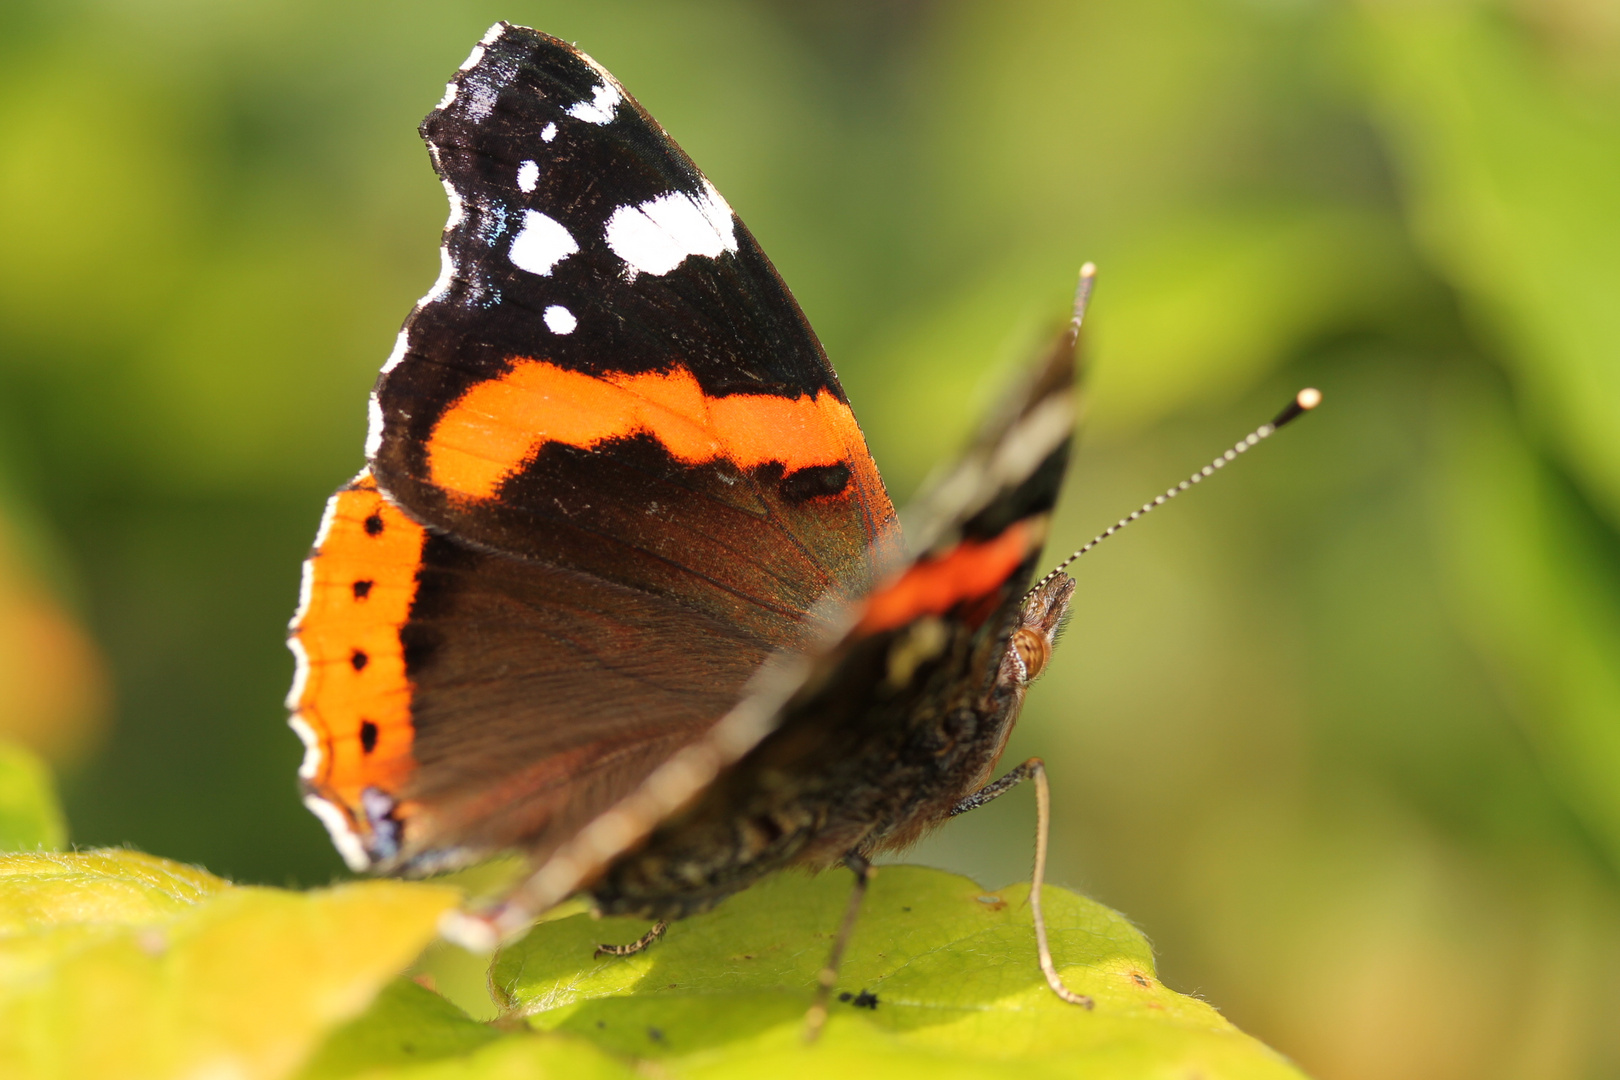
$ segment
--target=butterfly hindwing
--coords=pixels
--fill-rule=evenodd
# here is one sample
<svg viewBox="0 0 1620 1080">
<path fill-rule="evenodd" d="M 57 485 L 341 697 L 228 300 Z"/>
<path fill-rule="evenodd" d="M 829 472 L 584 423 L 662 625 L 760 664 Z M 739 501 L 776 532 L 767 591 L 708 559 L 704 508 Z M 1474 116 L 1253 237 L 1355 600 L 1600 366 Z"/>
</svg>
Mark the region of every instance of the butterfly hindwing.
<svg viewBox="0 0 1620 1080">
<path fill-rule="evenodd" d="M 728 707 L 769 650 L 759 640 L 688 605 L 538 562 L 477 550 L 424 529 L 381 496 L 369 474 L 363 473 L 333 497 L 315 549 L 306 563 L 304 598 L 289 636 L 301 670 L 288 702 L 308 749 L 301 775 L 308 804 L 328 825 L 346 859 L 357 868 L 433 871 L 518 846 L 540 857 L 624 794 L 675 750 L 703 733 Z"/>
</svg>

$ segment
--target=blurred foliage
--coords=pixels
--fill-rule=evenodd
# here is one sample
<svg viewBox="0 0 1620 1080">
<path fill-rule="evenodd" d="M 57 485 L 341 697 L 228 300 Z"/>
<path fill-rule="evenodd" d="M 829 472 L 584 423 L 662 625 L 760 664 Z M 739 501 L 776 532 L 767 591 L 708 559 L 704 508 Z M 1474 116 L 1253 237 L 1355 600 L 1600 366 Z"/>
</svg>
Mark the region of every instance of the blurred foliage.
<svg viewBox="0 0 1620 1080">
<path fill-rule="evenodd" d="M 498 17 L 577 39 L 665 122 L 757 233 L 823 335 L 897 497 L 965 432 L 984 397 L 1060 309 L 1078 262 L 1097 260 L 1091 417 L 1055 546 L 1073 546 L 1212 456 L 1306 383 L 1323 387 L 1327 406 L 1219 480 L 1082 560 L 1076 619 L 1009 752 L 1046 756 L 1056 779 L 1055 874 L 1136 918 L 1163 950 L 1169 985 L 1196 989 L 1320 1078 L 1580 1077 L 1620 1073 L 1620 528 L 1620 14 L 1609 0 L 948 0 L 651 0 L 177 4 L 11 0 L 0 17 L 0 501 L 0 732 L 61 761 L 75 840 L 158 849 L 252 881 L 321 883 L 340 866 L 292 790 L 299 751 L 278 706 L 291 670 L 279 641 L 322 499 L 359 465 L 365 393 L 404 313 L 434 278 L 444 203 L 413 130 L 473 41 Z M 1028 796 L 1015 795 L 946 828 L 916 856 L 995 884 L 1027 876 Z M 502 1043 L 481 1052 L 518 1074 L 531 1051 Z"/>
<path fill-rule="evenodd" d="M 0 470 L 0 739 L 23 743 L 59 762 L 79 761 L 102 737 L 108 717 L 106 675 L 101 657 L 89 635 L 62 603 L 47 580 L 53 576 L 59 586 L 67 574 L 58 552 L 50 551 L 37 518 L 4 491 L 4 474 Z"/>
<path fill-rule="evenodd" d="M 20 746 L 0 742 L 0 851 L 53 850 L 60 848 L 66 841 L 66 825 L 56 798 L 53 781 L 46 767 L 35 754 Z"/>
</svg>

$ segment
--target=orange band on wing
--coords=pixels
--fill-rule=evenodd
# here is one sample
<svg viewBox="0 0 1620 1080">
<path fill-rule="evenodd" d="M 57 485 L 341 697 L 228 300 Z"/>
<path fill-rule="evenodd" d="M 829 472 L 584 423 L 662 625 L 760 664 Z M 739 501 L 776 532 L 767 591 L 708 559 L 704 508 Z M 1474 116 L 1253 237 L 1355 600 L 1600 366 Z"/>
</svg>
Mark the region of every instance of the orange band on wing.
<svg viewBox="0 0 1620 1080">
<path fill-rule="evenodd" d="M 985 596 L 1001 586 L 1041 540 L 1037 530 L 1028 519 L 1016 522 L 989 541 L 964 540 L 941 557 L 920 560 L 893 581 L 870 595 L 857 628 L 858 632 L 873 633 L 896 628 L 927 614 L 943 614 L 962 601 Z"/>
<path fill-rule="evenodd" d="M 367 786 L 393 790 L 414 766 L 412 755 L 411 695 L 399 633 L 409 617 L 426 532 L 381 496 L 368 472 L 333 497 L 322 537 L 306 565 L 306 601 L 292 627 L 302 678 L 293 707 L 316 741 L 306 762 L 305 778 L 322 797 L 346 807 L 359 828 L 365 829 L 360 797 Z"/>
<path fill-rule="evenodd" d="M 653 435 L 676 460 L 692 465 L 725 457 L 742 469 L 780 461 L 789 472 L 809 466 L 847 464 L 865 490 L 882 490 L 851 409 L 829 392 L 790 398 L 765 393 L 707 397 L 690 371 L 678 367 L 667 373 L 588 375 L 539 360 L 519 360 L 504 376 L 472 386 L 438 421 L 427 445 L 430 481 L 451 494 L 476 500 L 493 497 L 503 480 L 521 468 L 548 441 L 589 449 L 604 441 L 639 434 Z"/>
</svg>

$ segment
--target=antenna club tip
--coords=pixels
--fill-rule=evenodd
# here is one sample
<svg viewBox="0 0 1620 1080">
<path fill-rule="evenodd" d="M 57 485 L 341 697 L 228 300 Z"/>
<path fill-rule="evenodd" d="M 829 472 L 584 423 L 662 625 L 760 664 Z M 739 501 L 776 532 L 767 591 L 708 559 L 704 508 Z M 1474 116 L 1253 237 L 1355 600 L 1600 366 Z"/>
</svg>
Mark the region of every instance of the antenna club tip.
<svg viewBox="0 0 1620 1080">
<path fill-rule="evenodd" d="M 1088 306 L 1096 272 L 1095 264 L 1088 261 L 1081 268 L 1075 293 L 1071 319 L 1071 334 L 1078 331 Z"/>
<path fill-rule="evenodd" d="M 1322 402 L 1323 396 L 1317 388 L 1306 388 L 1297 393 L 1295 401 L 1299 408 L 1306 411 L 1314 409 Z"/>
</svg>

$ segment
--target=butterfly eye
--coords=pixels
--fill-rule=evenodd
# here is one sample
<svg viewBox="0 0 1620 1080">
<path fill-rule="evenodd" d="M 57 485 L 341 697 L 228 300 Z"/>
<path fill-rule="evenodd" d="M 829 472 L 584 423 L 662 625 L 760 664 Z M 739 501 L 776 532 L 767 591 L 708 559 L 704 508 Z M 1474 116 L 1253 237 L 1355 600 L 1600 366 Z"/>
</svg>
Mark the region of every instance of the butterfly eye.
<svg viewBox="0 0 1620 1080">
<path fill-rule="evenodd" d="M 1028 627 L 1019 627 L 1012 636 L 1011 647 L 1018 655 L 1024 666 L 1026 682 L 1031 682 L 1040 675 L 1051 655 L 1051 647 L 1044 634 Z"/>
</svg>

